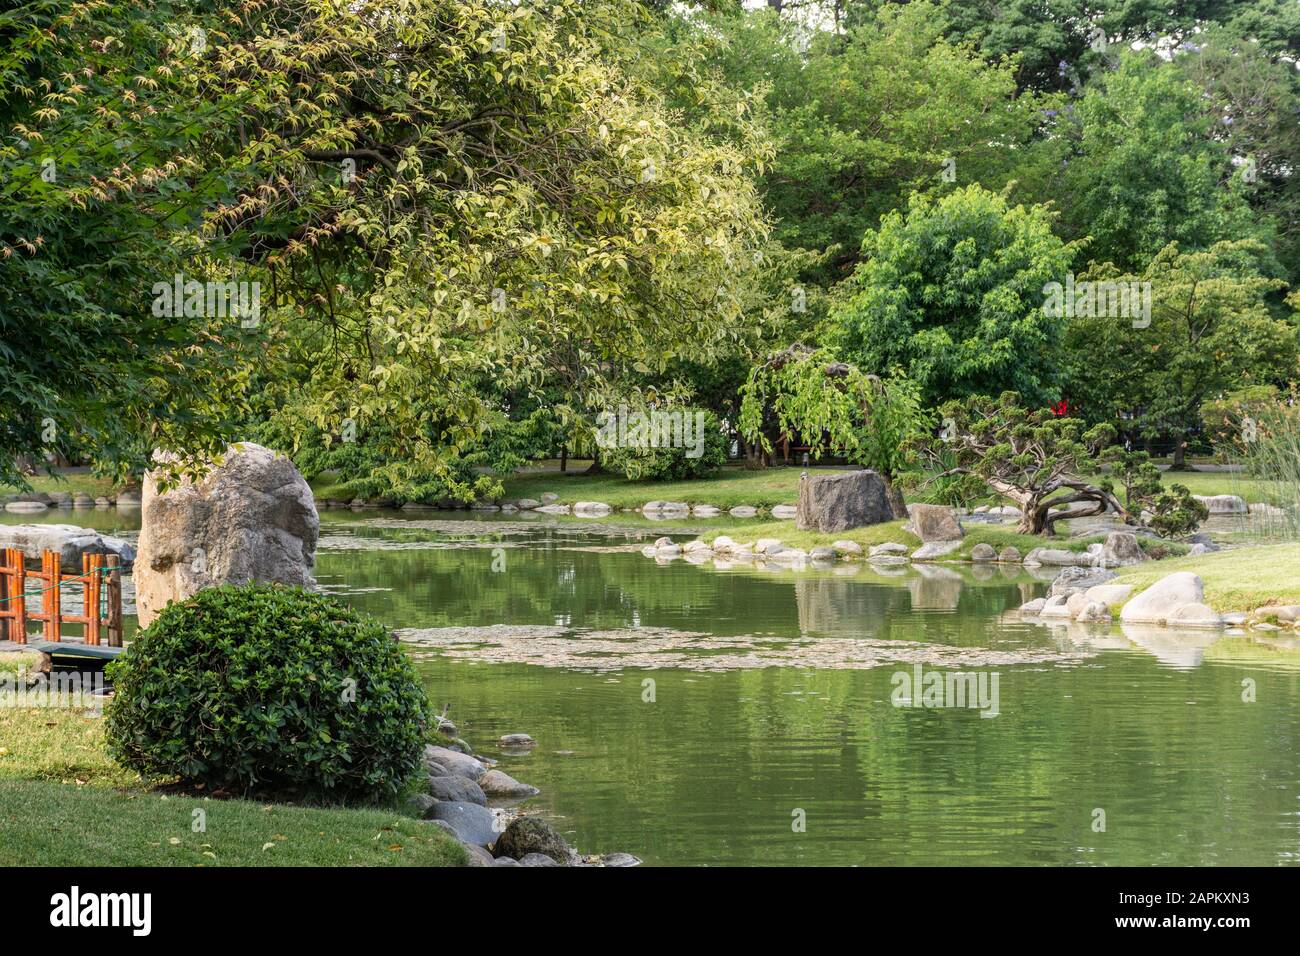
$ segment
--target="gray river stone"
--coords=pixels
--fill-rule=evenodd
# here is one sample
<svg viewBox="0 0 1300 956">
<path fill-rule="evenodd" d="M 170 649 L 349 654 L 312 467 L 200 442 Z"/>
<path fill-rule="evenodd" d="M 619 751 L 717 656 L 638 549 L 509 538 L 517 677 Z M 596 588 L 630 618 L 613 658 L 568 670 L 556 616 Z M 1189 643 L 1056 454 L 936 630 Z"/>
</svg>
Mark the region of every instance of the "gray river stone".
<svg viewBox="0 0 1300 956">
<path fill-rule="evenodd" d="M 426 745 L 423 756 L 426 769 L 432 764 L 440 766 L 454 773 L 468 778 L 477 783 L 487 771 L 488 767 L 483 762 L 472 756 L 454 751 L 438 745 Z"/>
<path fill-rule="evenodd" d="M 475 781 L 466 776 L 453 773 L 439 776 L 430 776 L 428 780 L 429 793 L 439 801 L 472 803 L 485 806 L 487 801 L 485 792 Z"/>
<path fill-rule="evenodd" d="M 961 540 L 939 540 L 925 543 L 910 555 L 914 561 L 921 561 L 932 560 L 947 555 L 960 548 Z"/>
<path fill-rule="evenodd" d="M 488 797 L 518 799 L 535 795 L 540 791 L 536 787 L 522 782 L 501 771 L 493 769 L 484 774 L 478 784 Z"/>
<path fill-rule="evenodd" d="M 1087 568 L 1078 566 L 1065 567 L 1056 577 L 1048 593 L 1049 597 L 1070 593 L 1074 590 L 1081 589 L 1085 590 L 1103 584 L 1117 577 L 1116 572 L 1104 569 Z"/>
<path fill-rule="evenodd" d="M 495 826 L 496 816 L 485 807 L 474 803 L 462 802 L 439 802 L 430 811 L 432 819 L 444 821 L 452 827 L 461 841 L 483 847 L 493 844 L 499 838 Z"/>
<path fill-rule="evenodd" d="M 66 573 L 80 573 L 82 554 L 117 554 L 122 560 L 123 565 L 129 567 L 135 558 L 135 548 L 123 539 L 103 535 L 91 529 L 65 524 L 47 524 L 43 525 L 0 525 L 0 548 L 15 548 L 23 551 L 26 565 L 33 568 L 39 567 L 43 551 L 50 550 L 59 553 L 61 569 Z"/>
</svg>

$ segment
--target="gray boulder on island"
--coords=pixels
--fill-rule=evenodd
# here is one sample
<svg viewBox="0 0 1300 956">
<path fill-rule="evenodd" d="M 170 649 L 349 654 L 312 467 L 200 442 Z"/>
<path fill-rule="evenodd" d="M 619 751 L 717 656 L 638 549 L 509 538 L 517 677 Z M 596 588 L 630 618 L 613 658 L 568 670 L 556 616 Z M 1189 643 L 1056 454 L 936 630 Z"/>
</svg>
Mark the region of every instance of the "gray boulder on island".
<svg viewBox="0 0 1300 956">
<path fill-rule="evenodd" d="M 891 521 L 893 516 L 883 479 L 873 470 L 856 471 L 805 477 L 800 481 L 798 502 L 796 510 L 796 527 L 800 530 L 830 533 Z"/>
<path fill-rule="evenodd" d="M 310 487 L 290 460 L 254 443 L 240 443 L 229 447 L 221 464 L 196 483 L 188 479 L 165 493 L 158 492 L 155 472 L 145 474 L 139 549 L 134 571 L 140 626 L 147 626 L 167 603 L 188 598 L 203 587 L 259 581 L 301 586 L 311 585 L 320 522 Z"/>
<path fill-rule="evenodd" d="M 1160 579 L 1126 603 L 1121 610 L 1120 619 L 1122 623 L 1166 623 L 1176 610 L 1185 605 L 1203 606 L 1204 598 L 1202 579 L 1193 572 L 1175 572 Z"/>
<path fill-rule="evenodd" d="M 911 529 L 925 543 L 954 541 L 964 538 L 964 530 L 950 507 L 928 504 L 914 504 L 908 506 Z"/>
</svg>

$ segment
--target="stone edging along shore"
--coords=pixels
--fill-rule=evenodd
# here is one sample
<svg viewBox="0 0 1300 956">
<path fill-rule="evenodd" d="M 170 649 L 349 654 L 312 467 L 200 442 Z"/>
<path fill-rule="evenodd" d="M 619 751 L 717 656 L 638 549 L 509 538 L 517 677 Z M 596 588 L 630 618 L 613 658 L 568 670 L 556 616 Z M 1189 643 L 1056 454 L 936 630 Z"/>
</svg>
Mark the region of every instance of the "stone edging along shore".
<svg viewBox="0 0 1300 956">
<path fill-rule="evenodd" d="M 1250 627 L 1261 632 L 1300 628 L 1300 605 L 1272 605 L 1221 614 L 1206 604 L 1201 576 L 1189 571 L 1172 572 L 1135 594 L 1134 585 L 1120 581 L 1112 568 L 1131 566 L 1147 561 L 1133 533 L 1111 532 L 1103 543 L 1094 543 L 1085 551 L 1035 548 L 1022 558 L 1017 548 L 1009 547 L 998 553 L 988 544 L 976 544 L 968 564 L 1020 564 L 1025 567 L 1061 566 L 1046 596 L 1026 603 L 1017 610 L 1022 618 L 1046 624 L 1069 621 L 1110 624 L 1117 617 L 1121 623 L 1190 628 Z M 741 544 L 721 534 L 708 543 L 698 539 L 679 546 L 666 536 L 643 548 L 641 553 L 663 563 L 681 558 L 693 563 L 722 560 L 729 565 L 752 563 L 791 569 L 829 567 L 838 561 L 859 561 L 880 567 L 963 559 L 943 558 L 962 544 L 960 540 L 925 543 L 909 555 L 909 546 L 899 543 L 884 543 L 865 549 L 855 541 L 841 540 L 810 550 L 786 547 L 778 538 L 764 538 Z"/>
<path fill-rule="evenodd" d="M 495 767 L 496 761 L 475 754 L 465 741 L 455 736 L 455 726 L 443 719 L 438 729 L 446 745 L 429 744 L 424 748 L 423 762 L 428 781 L 427 791 L 410 798 L 411 807 L 427 822 L 441 828 L 463 844 L 470 866 L 516 866 L 533 867 L 570 866 L 623 867 L 638 865 L 641 861 L 627 852 L 585 856 L 570 847 L 563 837 L 539 817 L 522 814 L 517 804 L 539 793 L 537 788 L 519 781 Z M 503 753 L 525 754 L 537 744 L 528 734 L 508 734 L 499 740 Z"/>
</svg>

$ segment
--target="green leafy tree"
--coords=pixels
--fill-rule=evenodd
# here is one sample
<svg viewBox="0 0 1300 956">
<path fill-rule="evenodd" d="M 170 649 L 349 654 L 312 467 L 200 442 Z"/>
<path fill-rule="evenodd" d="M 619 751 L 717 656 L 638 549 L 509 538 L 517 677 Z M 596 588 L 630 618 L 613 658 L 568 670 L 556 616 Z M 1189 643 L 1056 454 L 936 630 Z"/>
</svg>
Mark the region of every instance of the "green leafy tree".
<svg viewBox="0 0 1300 956">
<path fill-rule="evenodd" d="M 1282 282 L 1260 275 L 1258 259 L 1266 251 L 1257 241 L 1222 242 L 1205 251 L 1183 252 L 1172 243 L 1135 275 L 1120 275 L 1110 266 L 1092 271 L 1089 280 L 1149 283 L 1152 306 L 1149 320 L 1100 315 L 1076 316 L 1070 322 L 1066 348 L 1073 361 L 1070 393 L 1093 421 L 1115 421 L 1123 414 L 1146 437 L 1165 436 L 1174 439 L 1174 468 L 1184 468 L 1187 435 L 1200 425 L 1202 403 L 1208 398 L 1244 385 L 1286 381 L 1296 370 L 1296 330 L 1293 321 L 1276 315 L 1272 297 Z"/>
<path fill-rule="evenodd" d="M 1207 248 L 1218 241 L 1250 237 L 1269 238 L 1270 225 L 1251 211 L 1240 175 L 1236 174 L 1230 148 L 1216 132 L 1211 101 L 1176 67 L 1149 51 L 1128 51 L 1115 70 L 1100 75 L 1070 112 L 1059 115 L 1055 132 L 1072 146 L 1061 180 L 1062 227 L 1073 238 L 1092 237 L 1086 252 L 1094 262 L 1110 261 L 1122 269 L 1139 269 L 1171 241 L 1188 250 Z"/>
<path fill-rule="evenodd" d="M 929 430 L 930 416 L 923 410 L 918 386 L 900 373 L 884 379 L 864 373 L 855 366 L 835 360 L 827 350 L 818 350 L 796 343 L 754 368 L 744 389 L 739 428 L 750 440 L 770 452 L 772 445 L 765 426 L 772 421 L 781 434 L 799 433 L 809 445 L 813 456 L 832 450 L 858 464 L 877 472 L 883 478 L 895 518 L 905 518 L 907 513 L 901 487 L 902 479 L 913 470 L 915 462 L 914 443 Z"/>
<path fill-rule="evenodd" d="M 1043 311 L 1043 287 L 1065 274 L 1073 249 L 1053 235 L 1049 212 L 1041 207 L 1010 206 L 1005 199 L 978 186 L 969 186 L 935 200 L 915 196 L 906 214 L 895 211 L 863 239 L 864 262 L 844 284 L 830 319 L 830 338 L 844 358 L 875 374 L 899 365 L 920 387 L 924 403 L 932 404 L 973 394 L 996 394 L 1012 388 L 1034 404 L 1055 399 L 1058 389 L 1058 363 L 1054 355 L 1062 336 L 1061 324 Z"/>
<path fill-rule="evenodd" d="M 1228 26 L 1245 36 L 1258 37 L 1272 53 L 1300 52 L 1300 10 L 1287 0 L 1194 0 L 1173 4 L 1149 0 L 939 0 L 936 18 L 950 41 L 974 44 L 990 61 L 1012 56 L 1017 60 L 1017 80 L 1024 86 L 1042 89 L 1065 89 L 1085 81 L 1094 69 L 1104 68 L 1108 59 L 1135 42 L 1172 44 L 1199 39 L 1200 32 L 1216 25 Z M 844 17 L 851 23 L 896 0 L 826 0 L 844 8 Z"/>
<path fill-rule="evenodd" d="M 223 104 L 173 101 L 177 72 L 187 69 L 187 45 L 166 27 L 171 9 L 152 4 L 51 2 L 0 10 L 0 334 L 0 482 L 24 482 L 19 463 L 43 464 L 48 456 L 87 449 L 115 466 L 120 476 L 145 460 L 155 444 L 214 455 L 226 446 L 222 435 L 239 415 L 252 333 L 228 316 L 178 314 L 153 308 L 152 285 L 185 270 L 189 255 L 169 240 L 171 228 L 193 222 L 190 213 L 222 188 L 223 164 L 211 153 L 206 171 L 188 152 L 207 153 L 202 130 Z"/>
<path fill-rule="evenodd" d="M 138 462 L 153 444 L 191 454 L 204 439 L 220 444 L 224 412 L 243 398 L 253 362 L 284 369 L 295 382 L 282 413 L 334 434 L 345 419 L 372 435 L 394 494 L 411 494 L 432 475 L 455 486 L 457 461 L 500 417 L 485 383 L 563 388 L 578 406 L 628 369 L 652 371 L 679 355 L 703 356 L 734 341 L 748 321 L 743 308 L 767 228 L 752 178 L 761 149 L 685 125 L 652 86 L 627 74 L 606 56 L 607 36 L 643 15 L 635 3 L 503 5 L 484 0 L 396 0 L 382 5 L 328 0 L 176 7 L 159 3 L 57 4 L 51 22 L 16 29 L 0 73 L 35 103 L 19 120 L 0 160 L 35 171 L 18 138 L 61 158 L 58 191 L 7 176 L 1 188 L 21 212 L 12 242 L 6 225 L 0 253 L 31 259 L 26 279 L 4 277 L 5 297 L 31 318 L 50 311 L 66 276 L 41 250 L 62 248 L 106 330 L 140 325 L 153 284 L 177 271 L 201 281 L 248 279 L 267 288 L 255 345 L 224 367 L 219 360 L 239 338 L 239 322 L 165 326 L 157 336 L 200 374 L 156 360 L 165 372 L 209 397 L 207 403 L 171 393 L 154 420 L 125 418 Z M 62 382 L 46 383 L 59 417 L 74 415 Z M 104 261 L 120 264 L 120 280 L 100 281 Z M 108 409 L 113 402 L 90 381 L 81 388 Z M 86 49 L 98 51 L 81 80 L 75 67 Z M 25 221 L 50 224 L 42 244 Z"/>
<path fill-rule="evenodd" d="M 631 441 L 616 442 L 602 451 L 601 459 L 606 469 L 635 481 L 685 480 L 706 477 L 717 472 L 727 461 L 728 436 L 713 412 L 691 408 L 675 408 L 653 409 L 647 408 L 630 413 L 645 424 L 644 430 Z M 675 424 L 675 432 L 671 426 L 660 430 L 652 424 L 655 413 L 673 416 L 663 420 Z"/>
<path fill-rule="evenodd" d="M 1203 92 L 1213 119 L 1209 134 L 1222 140 L 1236 166 L 1233 175 L 1253 209 L 1277 230 L 1277 256 L 1292 286 L 1300 280 L 1300 178 L 1293 174 L 1300 165 L 1300 81 L 1291 59 L 1277 56 L 1256 38 L 1248 39 L 1225 28 L 1202 33 L 1182 44 L 1172 62 Z M 1300 17 L 1300 8 L 1291 3 L 1292 13 Z"/>
<path fill-rule="evenodd" d="M 764 197 L 777 222 L 775 234 L 786 247 L 829 251 L 827 266 L 808 273 L 808 280 L 827 286 L 846 275 L 860 259 L 860 238 L 915 191 L 938 194 L 977 181 L 999 189 L 1013 178 L 1040 178 L 1030 170 L 1041 155 L 1034 138 L 1048 100 L 1017 94 L 1013 63 L 988 62 L 970 49 L 944 41 L 931 3 L 887 8 L 841 33 L 805 27 L 765 10 L 705 19 L 706 29 L 678 27 L 660 68 L 676 77 L 683 58 L 696 65 L 677 97 L 688 106 L 720 83 L 740 93 L 755 120 L 778 146 L 761 180 Z M 695 77 L 702 73 L 712 78 L 702 85 Z"/>
</svg>

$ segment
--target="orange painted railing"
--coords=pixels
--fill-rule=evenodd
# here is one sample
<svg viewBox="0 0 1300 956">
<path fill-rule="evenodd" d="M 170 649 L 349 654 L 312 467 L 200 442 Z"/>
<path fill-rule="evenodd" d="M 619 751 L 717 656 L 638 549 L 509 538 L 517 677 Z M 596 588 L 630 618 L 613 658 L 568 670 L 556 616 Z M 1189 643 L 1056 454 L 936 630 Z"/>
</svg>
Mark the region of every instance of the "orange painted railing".
<svg viewBox="0 0 1300 956">
<path fill-rule="evenodd" d="M 0 552 L 0 638 L 19 643 L 28 643 L 28 622 L 40 622 L 42 639 L 53 642 L 62 641 L 62 629 L 65 624 L 80 624 L 84 626 L 84 643 L 97 646 L 104 639 L 109 646 L 122 646 L 121 560 L 117 555 L 83 554 L 81 575 L 62 573 L 59 553 L 47 550 L 42 554 L 40 571 L 27 570 L 23 550 L 9 548 Z M 81 614 L 65 614 L 62 610 L 61 587 L 69 584 L 82 586 L 83 606 Z M 41 595 L 41 611 L 28 612 L 26 598 L 37 594 Z M 35 580 L 43 586 L 31 592 L 27 590 L 27 580 Z"/>
</svg>

